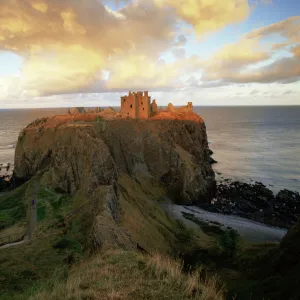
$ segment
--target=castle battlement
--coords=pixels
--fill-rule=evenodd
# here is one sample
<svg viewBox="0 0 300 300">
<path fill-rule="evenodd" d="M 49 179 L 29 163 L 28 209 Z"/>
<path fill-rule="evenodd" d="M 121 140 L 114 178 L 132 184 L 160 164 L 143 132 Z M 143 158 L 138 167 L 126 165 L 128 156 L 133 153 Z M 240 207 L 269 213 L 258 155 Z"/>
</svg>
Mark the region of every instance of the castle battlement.
<svg viewBox="0 0 300 300">
<path fill-rule="evenodd" d="M 151 103 L 151 98 L 148 93 L 148 91 L 141 92 L 143 91 L 133 92 L 129 91 L 128 95 L 124 96 L 121 97 L 121 114 L 128 117 L 142 119 L 146 119 L 153 115 L 154 112 L 152 108 L 153 103 Z M 158 108 L 155 102 L 154 109 L 154 110 Z"/>
<path fill-rule="evenodd" d="M 140 91 L 134 92 L 129 91 L 128 95 L 122 96 L 121 99 L 121 115 L 127 117 L 141 119 L 146 119 L 150 117 L 155 115 L 158 111 L 158 107 L 155 98 L 151 103 L 151 98 L 149 95 L 148 91 L 143 91 L 145 92 Z M 192 102 L 188 102 L 187 106 L 178 107 L 180 108 L 174 107 L 170 102 L 166 110 L 174 113 L 189 112 L 193 112 L 193 106 Z"/>
</svg>

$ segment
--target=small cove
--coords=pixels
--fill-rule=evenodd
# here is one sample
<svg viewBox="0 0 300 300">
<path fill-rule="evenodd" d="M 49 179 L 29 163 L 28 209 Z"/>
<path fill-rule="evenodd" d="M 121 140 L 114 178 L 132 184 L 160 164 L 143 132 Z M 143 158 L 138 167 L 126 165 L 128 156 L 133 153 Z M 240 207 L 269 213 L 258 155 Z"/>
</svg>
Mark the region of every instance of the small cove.
<svg viewBox="0 0 300 300">
<path fill-rule="evenodd" d="M 284 237 L 287 232 L 286 229 L 269 226 L 264 224 L 240 217 L 232 215 L 225 215 L 218 213 L 209 212 L 195 206 L 186 206 L 171 204 L 163 203 L 162 207 L 170 216 L 174 218 L 182 221 L 186 226 L 198 229 L 199 225 L 191 221 L 186 219 L 182 214 L 182 212 L 194 214 L 198 218 L 203 221 L 208 222 L 216 222 L 220 223 L 222 228 L 230 227 L 238 232 L 241 236 L 243 238 L 250 242 L 254 243 L 273 242 L 278 242 Z"/>
</svg>

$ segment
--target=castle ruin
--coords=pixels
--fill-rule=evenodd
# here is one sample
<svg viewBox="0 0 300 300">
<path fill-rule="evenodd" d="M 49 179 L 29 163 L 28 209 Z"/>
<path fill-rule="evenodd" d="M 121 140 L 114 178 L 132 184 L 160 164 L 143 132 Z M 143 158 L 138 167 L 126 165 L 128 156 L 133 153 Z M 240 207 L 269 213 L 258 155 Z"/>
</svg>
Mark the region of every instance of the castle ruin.
<svg viewBox="0 0 300 300">
<path fill-rule="evenodd" d="M 167 111 L 169 111 L 173 113 L 182 113 L 193 112 L 193 106 L 192 102 L 188 102 L 188 104 L 186 106 L 176 107 L 171 103 L 169 103 L 167 107 Z"/>
<path fill-rule="evenodd" d="M 110 116 L 111 118 L 116 117 L 130 118 L 137 119 L 148 119 L 157 114 L 164 113 L 164 114 L 168 113 L 175 114 L 188 113 L 193 112 L 193 106 L 192 102 L 188 102 L 186 106 L 176 107 L 171 103 L 169 103 L 166 109 L 158 108 L 155 98 L 151 103 L 151 98 L 148 93 L 148 91 L 143 91 L 133 92 L 129 91 L 128 95 L 122 96 L 121 99 L 121 108 L 120 112 L 116 112 L 113 108 L 110 107 L 105 109 L 99 107 L 93 108 L 76 107 L 72 109 L 68 108 L 68 114 L 71 115 L 96 114 L 99 114 L 107 117 Z"/>
<path fill-rule="evenodd" d="M 121 97 L 121 115 L 132 118 L 142 119 L 146 119 L 150 117 L 156 113 L 157 111 L 157 105 L 155 100 L 153 100 L 151 104 L 151 98 L 148 94 L 148 91 L 140 92 L 142 91 L 135 92 L 131 92 L 129 91 L 128 95 L 124 96 Z"/>
</svg>

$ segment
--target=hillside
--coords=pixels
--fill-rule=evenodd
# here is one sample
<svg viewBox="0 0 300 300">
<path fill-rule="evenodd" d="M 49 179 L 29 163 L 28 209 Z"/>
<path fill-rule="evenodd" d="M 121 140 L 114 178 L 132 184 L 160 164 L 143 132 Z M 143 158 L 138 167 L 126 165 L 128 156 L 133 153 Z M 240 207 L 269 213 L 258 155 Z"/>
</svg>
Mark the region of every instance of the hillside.
<svg viewBox="0 0 300 300">
<path fill-rule="evenodd" d="M 207 202 L 213 197 L 215 190 L 214 176 L 209 160 L 209 152 L 204 121 L 196 115 L 184 114 L 144 120 L 131 120 L 87 114 L 79 121 L 82 115 L 62 116 L 38 120 L 26 127 L 20 134 L 16 149 L 14 177 L 17 182 L 26 182 L 14 190 L 0 195 L 0 243 L 19 241 L 32 230 L 32 237 L 15 246 L 0 249 L 0 299 L 179 299 L 197 299 L 201 300 L 226 299 L 248 300 L 255 299 L 298 299 L 299 292 L 295 283 L 298 279 L 299 224 L 290 231 L 280 244 L 248 244 L 232 229 L 222 229 L 216 224 L 209 224 L 194 218 L 188 214 L 183 216 L 199 225 L 198 229 L 188 229 L 181 223 L 170 218 L 161 208 L 161 202 L 173 202 L 185 204 L 198 204 Z M 220 274 L 220 279 L 213 274 Z"/>
<path fill-rule="evenodd" d="M 169 258 L 175 259 L 196 246 L 208 247 L 215 242 L 203 233 L 188 230 L 181 224 L 169 218 L 160 206 L 160 202 L 171 200 L 186 203 L 209 200 L 214 191 L 215 182 L 210 164 L 205 125 L 196 115 L 197 121 L 173 119 L 138 121 L 132 120 L 99 118 L 93 121 L 75 121 L 67 116 L 60 116 L 58 125 L 56 117 L 35 121 L 20 133 L 15 156 L 15 178 L 26 183 L 13 191 L 0 196 L 0 205 L 2 209 L 0 237 L 13 236 L 21 237 L 32 226 L 30 218 L 33 198 L 35 202 L 37 218 L 32 238 L 20 245 L 0 250 L 0 281 L 1 299 L 84 299 L 150 299 L 168 297 L 175 299 L 223 299 L 216 280 L 183 272 L 181 264 Z M 87 280 L 78 285 L 76 291 L 70 289 L 70 285 L 83 271 Z M 160 289 L 154 288 L 158 282 L 163 282 Z M 125 271 L 118 275 L 119 268 Z M 112 270 L 106 276 L 105 270 Z"/>
</svg>

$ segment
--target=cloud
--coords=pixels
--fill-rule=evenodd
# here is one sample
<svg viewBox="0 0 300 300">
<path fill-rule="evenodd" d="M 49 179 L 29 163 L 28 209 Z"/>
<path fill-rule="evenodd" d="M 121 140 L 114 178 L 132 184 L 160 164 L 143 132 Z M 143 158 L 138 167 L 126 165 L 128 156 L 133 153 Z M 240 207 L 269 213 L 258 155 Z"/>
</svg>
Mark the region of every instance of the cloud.
<svg viewBox="0 0 300 300">
<path fill-rule="evenodd" d="M 289 40 L 290 44 L 292 42 L 296 43 L 300 42 L 300 34 L 299 30 L 300 22 L 300 16 L 293 16 L 286 19 L 276 23 L 266 26 L 253 30 L 246 35 L 245 37 L 250 39 L 257 38 L 261 39 L 262 38 L 275 33 L 275 34 L 279 34 L 283 37 Z"/>
<path fill-rule="evenodd" d="M 185 50 L 182 48 L 176 48 L 172 50 L 173 54 L 175 57 L 176 58 L 181 59 L 185 57 Z"/>
<path fill-rule="evenodd" d="M 118 57 L 113 57 L 111 62 L 108 63 L 110 71 L 110 75 L 105 86 L 108 89 L 122 89 L 127 90 L 128 88 L 133 89 L 152 89 L 159 88 L 159 89 L 180 87 L 182 84 L 179 79 L 180 75 L 180 70 L 175 64 L 168 64 L 161 60 L 155 61 L 144 55 L 138 55 L 137 53 L 133 53 L 132 55 L 124 57 L 121 55 Z"/>
<path fill-rule="evenodd" d="M 259 93 L 259 91 L 257 90 L 252 90 L 250 94 L 251 95 L 255 95 Z"/>
<path fill-rule="evenodd" d="M 156 4 L 161 7 L 166 5 L 173 9 L 177 15 L 179 17 L 184 21 L 194 26 L 198 34 L 205 34 L 208 32 L 212 32 L 224 28 L 226 25 L 244 21 L 250 12 L 250 7 L 247 0 L 196 0 L 155 0 Z"/>
<path fill-rule="evenodd" d="M 184 46 L 187 42 L 187 40 L 185 36 L 183 35 L 179 35 L 174 45 L 177 46 Z"/>
<path fill-rule="evenodd" d="M 258 39 L 250 39 L 242 38 L 238 43 L 234 43 L 226 45 L 206 61 L 199 63 L 203 65 L 204 71 L 204 75 L 202 79 L 205 81 L 221 80 L 229 76 L 233 73 L 237 73 L 237 72 L 251 64 L 257 63 L 265 60 L 269 58 L 270 54 L 260 46 Z"/>
<path fill-rule="evenodd" d="M 299 81 L 300 77 L 300 63 L 299 59 L 293 58 L 284 58 L 267 66 L 260 68 L 256 71 L 252 71 L 227 74 L 221 78 L 224 83 L 271 83 L 275 82 L 284 83 L 289 83 Z"/>
<path fill-rule="evenodd" d="M 113 10 L 106 6 L 107 1 L 95 0 L 1 0 L 0 5 L 0 49 L 12 51 L 24 58 L 24 65 L 22 69 L 23 79 L 22 84 L 26 93 L 34 95 L 44 95 L 66 93 L 95 89 L 94 85 L 98 82 L 100 91 L 103 87 L 103 78 L 99 75 L 103 69 L 110 72 L 109 82 L 104 83 L 108 89 L 124 87 L 130 82 L 135 86 L 147 85 L 168 88 L 168 84 L 173 87 L 174 75 L 180 73 L 174 69 L 181 66 L 176 63 L 170 73 L 170 65 L 164 68 L 157 64 L 162 53 L 175 47 L 183 47 L 188 41 L 182 33 L 184 26 L 179 30 L 178 24 L 182 21 L 195 27 L 198 33 L 205 33 L 209 31 L 215 31 L 229 24 L 241 21 L 247 17 L 248 11 L 248 5 L 247 0 L 227 0 L 226 4 L 221 0 L 199 0 L 196 5 L 194 1 L 149 0 L 117 1 L 123 7 L 118 10 Z M 180 59 L 184 59 L 184 50 L 180 48 L 173 48 L 175 56 Z M 123 68 L 121 72 L 116 72 L 119 66 Z"/>
<path fill-rule="evenodd" d="M 275 51 L 279 50 L 288 46 L 289 46 L 289 43 L 279 43 L 272 45 L 272 50 Z"/>
<path fill-rule="evenodd" d="M 295 93 L 295 92 L 291 90 L 286 90 L 288 91 L 284 91 L 283 94 L 283 95 L 287 95 Z"/>
<path fill-rule="evenodd" d="M 204 74 L 201 80 L 208 81 L 218 81 L 219 85 L 224 85 L 232 83 L 268 83 L 272 82 L 287 83 L 298 81 L 300 76 L 300 45 L 295 43 L 300 43 L 300 16 L 296 16 L 258 29 L 253 30 L 245 35 L 236 43 L 230 44 L 225 46 L 221 49 L 208 60 L 200 63 L 204 66 Z M 270 34 L 279 34 L 286 40 L 282 43 L 266 44 L 262 44 Z M 284 47 L 290 50 L 290 54 L 274 61 L 273 57 L 274 53 Z"/>
<path fill-rule="evenodd" d="M 298 45 L 297 45 L 291 49 L 291 53 L 296 57 L 300 59 L 300 44 Z"/>
<path fill-rule="evenodd" d="M 199 88 L 220 87 L 234 83 L 263 82 L 280 82 L 284 83 L 297 81 L 300 75 L 299 71 L 300 17 L 295 17 L 251 31 L 235 43 L 223 47 L 206 60 L 197 55 L 187 56 L 191 30 L 195 30 L 199 36 L 221 29 L 227 25 L 239 22 L 245 19 L 250 12 L 248 0 L 151 0 L 119 1 L 120 9 L 114 10 L 105 5 L 108 1 L 91 0 L 0 0 L 0 50 L 10 50 L 24 58 L 24 63 L 19 77 L 9 77 L 0 81 L 2 95 L 16 95 L 37 96 L 74 93 L 92 93 L 118 91 L 130 89 L 143 89 L 167 91 L 176 88 Z M 280 44 L 263 45 L 262 40 L 274 33 L 280 34 L 285 40 Z M 272 55 L 284 47 L 290 51 L 290 56 L 273 62 Z M 160 58 L 171 52 L 176 59 L 175 63 L 166 63 Z M 262 63 L 262 67 L 257 66 Z"/>
<path fill-rule="evenodd" d="M 165 10 L 157 7 L 150 2 L 144 6 L 142 2 L 132 2 L 117 12 L 113 12 L 97 0 L 18 0 L 14 1 L 2 0 L 0 4 L 0 50 L 10 50 L 24 57 L 25 61 L 22 70 L 25 90 L 39 95 L 55 93 L 63 93 L 78 89 L 88 88 L 99 76 L 99 72 L 108 66 L 113 57 L 121 56 L 126 59 L 126 55 L 130 56 L 133 51 L 139 55 L 143 55 L 155 60 L 163 52 L 170 47 L 175 37 L 174 25 L 175 21 L 174 17 L 166 15 Z M 139 73 L 143 73 L 143 66 L 139 66 Z M 181 36 L 180 41 L 184 41 Z"/>
</svg>

